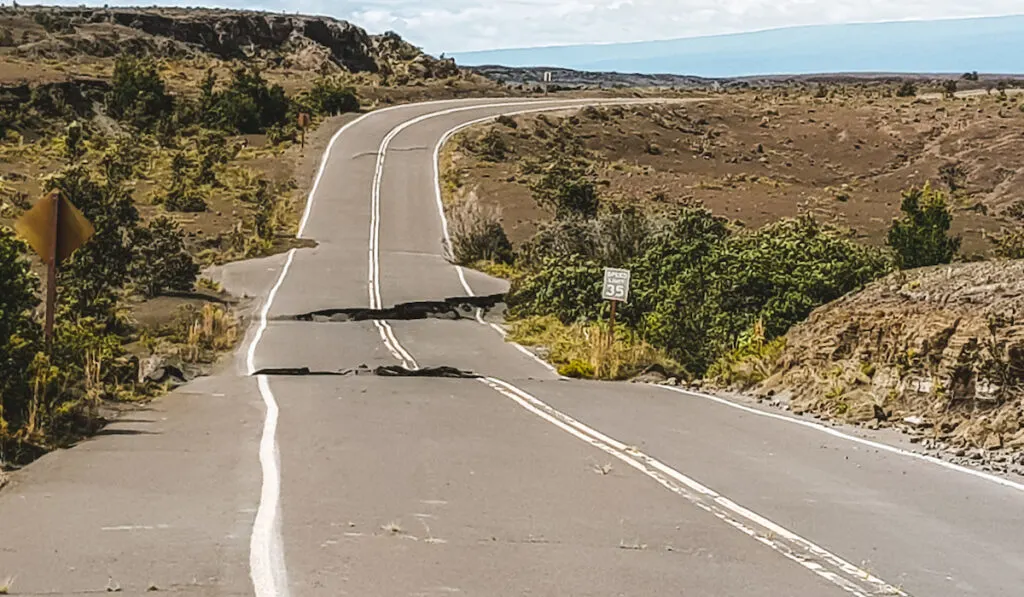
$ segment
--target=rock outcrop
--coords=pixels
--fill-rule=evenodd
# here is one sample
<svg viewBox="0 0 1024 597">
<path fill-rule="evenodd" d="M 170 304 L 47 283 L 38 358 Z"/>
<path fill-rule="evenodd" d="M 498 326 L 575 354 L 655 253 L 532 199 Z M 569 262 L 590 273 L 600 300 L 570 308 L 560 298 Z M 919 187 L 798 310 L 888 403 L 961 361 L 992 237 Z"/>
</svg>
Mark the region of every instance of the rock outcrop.
<svg viewBox="0 0 1024 597">
<path fill-rule="evenodd" d="M 165 56 L 184 56 L 205 54 L 225 60 L 263 58 L 276 65 L 322 71 L 343 70 L 351 72 L 390 73 L 413 71 L 418 78 L 441 78 L 459 73 L 454 61 L 434 59 L 394 34 L 372 35 L 354 24 L 332 18 L 243 11 L 199 9 L 71 8 L 35 8 L 17 8 L 19 16 L 29 14 L 47 33 L 43 38 L 18 46 L 18 53 L 47 57 L 83 54 L 108 57 L 127 51 Z M 0 16 L 15 14 L 6 9 Z"/>
<path fill-rule="evenodd" d="M 792 410 L 854 421 L 912 421 L 912 427 L 951 447 L 1019 450 L 1024 448 L 1024 260 L 947 265 L 895 273 L 858 292 L 817 309 L 807 321 L 790 330 L 777 373 L 764 382 L 759 391 L 789 399 Z"/>
</svg>

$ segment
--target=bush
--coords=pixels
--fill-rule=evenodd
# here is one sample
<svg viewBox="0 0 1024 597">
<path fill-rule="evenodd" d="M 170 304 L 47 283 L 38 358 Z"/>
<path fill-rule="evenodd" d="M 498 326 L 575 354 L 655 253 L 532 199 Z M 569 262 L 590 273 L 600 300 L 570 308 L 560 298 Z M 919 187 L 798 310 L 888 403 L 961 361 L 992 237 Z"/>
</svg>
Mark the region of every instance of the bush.
<svg viewBox="0 0 1024 597">
<path fill-rule="evenodd" d="M 504 126 L 511 129 L 517 129 L 518 125 L 517 121 L 512 117 L 508 115 L 502 114 L 496 118 L 495 122 L 500 125 Z"/>
<path fill-rule="evenodd" d="M 32 272 L 26 254 L 26 245 L 16 237 L 11 230 L 0 226 L 0 444 L 1 446 L 11 424 L 17 425 L 19 421 L 13 419 L 23 406 L 19 401 L 24 399 L 27 392 L 25 373 L 34 355 L 40 331 L 38 324 L 32 319 L 32 314 L 39 302 L 36 296 L 39 281 Z"/>
<path fill-rule="evenodd" d="M 903 82 L 897 90 L 895 96 L 904 98 L 909 97 L 915 97 L 917 94 L 917 86 L 913 82 L 908 80 Z"/>
<path fill-rule="evenodd" d="M 814 308 L 854 290 L 889 271 L 893 263 L 883 251 L 858 245 L 838 231 L 806 217 L 778 222 L 755 231 L 735 231 L 726 221 L 703 209 L 686 208 L 668 215 L 606 214 L 592 222 L 566 221 L 543 228 L 520 256 L 524 272 L 514 279 L 507 299 L 512 317 L 553 316 L 566 325 L 606 317 L 607 306 L 600 298 L 604 266 L 624 266 L 632 270 L 631 299 L 619 309 L 620 322 L 658 349 L 663 349 L 689 371 L 700 374 L 724 354 L 741 344 L 758 321 L 767 342 L 783 334 L 795 323 L 807 317 Z M 605 246 L 620 247 L 620 252 L 609 252 Z M 613 240 L 620 234 L 631 241 Z"/>
<path fill-rule="evenodd" d="M 958 89 L 958 81 L 954 79 L 950 79 L 943 82 L 942 87 L 944 96 L 948 98 L 954 97 Z"/>
<path fill-rule="evenodd" d="M 311 88 L 303 99 L 313 114 L 328 116 L 332 116 L 348 112 L 354 112 L 360 110 L 360 104 L 354 88 L 346 85 L 339 79 L 323 77 L 316 80 Z"/>
<path fill-rule="evenodd" d="M 113 323 L 118 293 L 127 281 L 133 257 L 131 241 L 134 237 L 139 217 L 131 195 L 125 187 L 116 181 L 97 182 L 83 165 L 66 168 L 46 180 L 44 186 L 47 191 L 60 190 L 96 228 L 93 237 L 73 254 L 61 267 L 58 278 L 62 308 L 74 317 L 92 317 L 107 323 Z"/>
<path fill-rule="evenodd" d="M 498 208 L 484 205 L 473 195 L 457 204 L 449 210 L 448 221 L 451 240 L 450 257 L 455 264 L 469 265 L 477 261 L 487 261 L 501 263 L 512 263 L 512 247 L 501 224 L 501 213 Z"/>
<path fill-rule="evenodd" d="M 898 264 L 902 270 L 951 262 L 961 243 L 961 238 L 948 235 L 951 226 L 952 216 L 943 194 L 926 184 L 922 189 L 915 188 L 904 192 L 901 208 L 903 215 L 900 219 L 894 220 L 888 235 L 888 245 L 895 250 Z"/>
<path fill-rule="evenodd" d="M 596 216 L 600 202 L 597 190 L 597 177 L 592 167 L 580 161 L 564 155 L 560 155 L 542 168 L 539 178 L 531 182 L 530 187 L 537 204 L 553 212 L 556 218 L 561 219 L 575 217 L 591 218 Z"/>
<path fill-rule="evenodd" d="M 256 68 L 240 68 L 234 72 L 232 81 L 227 88 L 221 91 L 215 91 L 216 77 L 210 72 L 201 86 L 200 106 L 204 121 L 209 127 L 222 129 L 241 134 L 260 134 L 273 125 L 285 123 L 289 112 L 289 102 L 281 85 L 269 85 Z"/>
<path fill-rule="evenodd" d="M 1024 259 L 1024 230 L 1017 229 L 1011 231 L 1003 230 L 997 235 L 990 237 L 995 246 L 995 254 L 999 257 L 1009 259 Z"/>
<path fill-rule="evenodd" d="M 107 102 L 110 115 L 120 120 L 128 122 L 140 128 L 150 128 L 165 115 L 173 111 L 173 100 L 167 93 L 165 85 L 152 58 L 146 57 L 139 57 L 123 54 L 116 61 L 111 90 L 108 95 Z"/>
<path fill-rule="evenodd" d="M 502 135 L 497 129 L 492 127 L 487 130 L 477 141 L 475 145 L 476 150 L 484 160 L 495 162 L 503 161 L 512 150 Z"/>
<path fill-rule="evenodd" d="M 200 269 L 185 246 L 184 238 L 180 227 L 175 221 L 165 216 L 156 217 L 147 227 L 139 228 L 135 239 L 136 257 L 132 269 L 133 273 L 132 277 L 141 292 L 148 297 L 154 297 L 167 290 L 187 292 L 193 289 Z"/>
</svg>

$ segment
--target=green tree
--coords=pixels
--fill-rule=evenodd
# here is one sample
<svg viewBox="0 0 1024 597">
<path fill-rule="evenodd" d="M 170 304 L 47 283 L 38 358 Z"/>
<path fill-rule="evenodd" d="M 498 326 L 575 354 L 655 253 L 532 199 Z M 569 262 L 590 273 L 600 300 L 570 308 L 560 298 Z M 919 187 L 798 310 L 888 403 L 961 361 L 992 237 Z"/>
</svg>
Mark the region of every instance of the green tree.
<svg viewBox="0 0 1024 597">
<path fill-rule="evenodd" d="M 116 118 L 131 123 L 140 128 L 149 128 L 164 116 L 173 110 L 173 99 L 167 92 L 165 85 L 152 58 L 148 57 L 136 57 L 123 53 L 117 60 L 112 83 L 112 89 L 108 95 L 107 103 L 110 114 Z"/>
<path fill-rule="evenodd" d="M 46 190 L 58 190 L 88 218 L 96 230 L 90 241 L 76 251 L 68 261 L 62 264 L 58 277 L 61 305 L 74 317 L 93 317 L 102 322 L 113 323 L 118 292 L 128 280 L 132 258 L 132 244 L 139 217 L 130 193 L 117 181 L 98 182 L 83 165 L 69 166 L 45 181 Z"/>
<path fill-rule="evenodd" d="M 307 92 L 304 98 L 310 110 L 315 114 L 329 116 L 358 111 L 361 107 L 354 88 L 346 85 L 339 78 L 321 77 L 314 81 L 312 88 Z"/>
<path fill-rule="evenodd" d="M 216 92 L 211 89 L 215 79 L 208 78 L 203 84 L 201 91 L 201 103 L 209 104 L 203 116 L 208 126 L 219 128 L 242 134 L 257 134 L 265 132 L 271 126 L 285 122 L 289 111 L 289 101 L 281 85 L 269 85 L 256 68 L 240 68 L 235 71 L 232 80 L 226 89 Z"/>
<path fill-rule="evenodd" d="M 182 231 L 177 222 L 165 216 L 159 216 L 150 222 L 148 226 L 140 227 L 137 231 L 135 241 L 135 259 L 132 266 L 132 279 L 146 297 L 154 297 L 167 290 L 187 292 L 192 290 L 200 269 L 186 247 Z"/>
<path fill-rule="evenodd" d="M 569 155 L 561 154 L 555 157 L 553 161 L 542 167 L 540 176 L 531 183 L 530 187 L 537 204 L 554 212 L 556 218 L 562 219 L 576 216 L 590 218 L 596 216 L 600 202 L 597 187 L 597 177 L 593 167 Z"/>
<path fill-rule="evenodd" d="M 949 235 L 952 219 L 952 215 L 944 195 L 927 184 L 923 187 L 911 189 L 903 193 L 901 209 L 903 216 L 893 222 L 888 234 L 888 245 L 894 249 L 899 267 L 906 269 L 949 263 L 960 248 L 961 237 Z"/>
<path fill-rule="evenodd" d="M 0 445 L 4 441 L 11 423 L 17 424 L 17 420 L 13 420 L 20 412 L 27 393 L 25 372 L 35 353 L 39 336 L 39 327 L 32 315 L 39 302 L 35 293 L 39 281 L 32 272 L 26 254 L 26 246 L 8 228 L 0 227 Z"/>
</svg>

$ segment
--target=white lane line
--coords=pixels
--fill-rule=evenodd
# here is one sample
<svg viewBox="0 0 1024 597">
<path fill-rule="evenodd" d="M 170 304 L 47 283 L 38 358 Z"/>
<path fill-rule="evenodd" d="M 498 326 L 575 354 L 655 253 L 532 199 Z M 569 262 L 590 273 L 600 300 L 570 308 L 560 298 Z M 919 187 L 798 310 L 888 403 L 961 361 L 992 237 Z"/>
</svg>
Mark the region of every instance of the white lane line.
<svg viewBox="0 0 1024 597">
<path fill-rule="evenodd" d="M 656 384 L 649 384 L 684 395 L 697 397 L 708 400 L 758 416 L 766 417 L 809 428 L 840 438 L 876 449 L 928 462 L 947 469 L 970 475 L 1005 487 L 1024 492 L 1024 484 L 992 474 L 942 460 L 933 456 L 917 453 L 879 442 L 847 434 L 830 427 L 810 421 L 806 421 L 783 415 L 764 411 L 736 403 L 729 400 L 712 395 L 689 391 L 671 386 L 664 386 Z"/>
<path fill-rule="evenodd" d="M 272 288 L 261 310 L 259 326 L 247 352 L 247 365 L 248 375 L 255 374 L 255 354 L 257 347 L 260 342 L 268 324 L 268 315 L 274 300 L 292 264 L 296 250 L 292 249 L 288 253 L 286 261 L 276 282 Z"/>
<path fill-rule="evenodd" d="M 265 403 L 266 413 L 259 451 L 259 457 L 263 479 L 259 504 L 250 540 L 250 575 L 256 597 L 289 597 L 289 592 L 280 524 L 280 457 L 276 437 L 279 409 L 268 382 L 267 375 L 258 375 L 258 382 L 260 393 Z"/>
<path fill-rule="evenodd" d="M 378 109 L 365 113 L 342 126 L 331 138 L 323 155 L 312 187 L 308 195 L 307 200 L 296 237 L 302 238 L 309 220 L 316 196 L 327 167 L 331 153 L 336 143 L 347 130 L 368 118 L 378 114 L 406 108 L 412 108 L 447 103 L 457 103 L 461 101 L 479 101 L 479 98 L 469 100 L 437 100 L 412 104 L 401 104 Z M 531 101 L 541 102 L 545 100 L 539 99 L 533 100 L 523 99 L 524 103 Z"/>
<path fill-rule="evenodd" d="M 595 447 L 615 457 L 738 530 L 857 597 L 867 597 L 880 594 L 907 597 L 907 593 L 795 533 L 732 501 L 708 487 L 638 450 L 603 434 L 559 411 L 515 386 L 496 378 L 482 378 L 481 382 L 516 402 L 525 409 Z"/>
<path fill-rule="evenodd" d="M 265 415 L 260 444 L 259 455 L 262 477 L 260 499 L 250 539 L 250 576 L 256 597 L 288 597 L 289 593 L 280 526 L 280 477 L 279 454 L 276 437 L 279 409 L 266 376 L 260 375 L 258 379 L 258 387 L 265 406 Z M 295 255 L 295 248 L 288 252 L 286 261 L 260 312 L 259 325 L 247 352 L 247 367 L 249 376 L 255 373 L 255 352 L 268 325 L 268 316 L 274 300 L 290 269 Z"/>
<path fill-rule="evenodd" d="M 382 308 L 380 273 L 380 254 L 381 190 L 388 148 L 393 139 L 408 127 L 433 118 L 468 111 L 528 105 L 534 101 L 514 101 L 456 107 L 424 114 L 401 123 L 390 130 L 381 142 L 378 149 L 371 191 L 371 204 L 369 230 L 368 263 L 368 289 L 370 308 L 375 309 Z M 417 369 L 418 365 L 415 360 L 400 344 L 395 337 L 393 330 L 388 323 L 374 321 L 383 342 L 395 358 L 400 360 L 406 368 Z M 563 109 L 568 105 L 594 103 L 577 100 L 560 100 L 548 101 L 540 100 L 547 104 L 543 108 L 514 112 L 517 114 L 532 111 L 549 111 Z M 447 224 L 442 208 L 440 212 L 446 247 L 450 245 Z M 462 285 L 472 297 L 472 292 L 461 267 L 456 267 Z M 529 355 L 549 369 L 555 371 L 552 367 L 525 349 L 520 350 Z M 621 103 L 650 103 L 651 100 L 635 100 Z M 434 170 L 436 183 L 437 177 L 437 166 L 435 158 Z M 307 205 L 307 210 L 312 201 L 312 197 Z"/>
<path fill-rule="evenodd" d="M 856 597 L 870 597 L 879 593 L 907 597 L 905 592 L 844 560 L 810 541 L 735 503 L 707 487 L 643 453 L 604 435 L 571 418 L 506 382 L 493 378 L 483 378 L 481 382 L 512 399 L 528 410 L 577 437 L 623 461 L 737 529 Z M 438 112 L 410 120 L 391 131 L 382 144 L 378 157 L 379 171 L 382 175 L 384 157 L 390 140 L 406 127 L 429 118 L 463 110 L 458 109 Z M 379 179 L 375 177 L 373 197 L 378 206 L 370 212 L 379 214 Z M 408 354 L 391 332 L 389 340 L 406 355 Z M 447 240 L 447 225 L 442 205 L 438 204 Z M 459 270 L 465 290 L 472 295 L 472 290 Z M 437 175 L 437 162 L 435 149 L 435 179 Z M 370 236 L 375 243 L 379 232 Z M 378 281 L 378 275 L 371 275 L 371 280 Z M 556 108 L 524 111 L 549 111 Z M 379 261 L 374 267 L 379 275 Z M 486 121 L 497 117 L 493 116 L 480 120 Z M 479 311 L 476 318 L 483 321 Z M 519 347 L 536 359 L 535 355 Z M 372 249 L 371 254 L 380 255 Z M 501 105 L 484 106 L 493 108 Z"/>
<path fill-rule="evenodd" d="M 761 416 L 766 416 L 816 429 L 831 435 L 894 453 L 915 458 L 990 481 L 1020 491 L 1024 491 L 1024 484 L 992 474 L 951 463 L 935 457 L 912 452 L 877 442 L 855 437 L 816 423 L 796 419 L 747 407 L 722 398 L 672 387 L 657 385 L 663 389 L 696 396 Z M 442 197 L 442 189 L 440 181 L 440 153 L 444 145 L 451 137 L 462 129 L 493 120 L 499 116 L 495 115 L 477 119 L 454 127 L 445 132 L 435 147 L 433 160 L 434 168 L 434 183 L 437 208 L 442 221 L 446 246 L 450 247 L 451 240 L 449 235 Z M 529 355 L 553 371 L 558 371 L 524 347 L 515 343 L 511 343 L 517 348 Z M 532 112 L 547 111 L 565 108 L 534 109 L 505 113 L 509 116 Z M 458 267 L 460 279 L 469 295 L 473 296 L 472 290 L 466 282 L 461 267 Z M 489 325 L 505 337 L 508 333 L 495 324 Z"/>
</svg>

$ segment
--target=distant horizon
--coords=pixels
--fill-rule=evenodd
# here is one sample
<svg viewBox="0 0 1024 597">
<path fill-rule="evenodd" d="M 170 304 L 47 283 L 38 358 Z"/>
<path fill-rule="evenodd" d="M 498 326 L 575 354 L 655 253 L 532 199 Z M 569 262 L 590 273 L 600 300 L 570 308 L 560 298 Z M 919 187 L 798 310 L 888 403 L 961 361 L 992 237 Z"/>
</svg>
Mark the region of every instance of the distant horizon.
<svg viewBox="0 0 1024 597">
<path fill-rule="evenodd" d="M 768 28 L 756 31 L 633 42 L 544 46 L 446 54 L 462 66 L 548 67 L 593 72 L 613 72 L 651 75 L 664 74 L 713 78 L 829 74 L 953 74 L 971 72 L 1008 75 L 1024 72 L 1024 13 L 991 17 L 923 19 Z"/>
<path fill-rule="evenodd" d="M 986 15 L 963 17 L 912 18 L 900 19 L 854 21 L 839 23 L 825 23 L 777 26 L 723 33 L 718 33 L 647 39 L 630 41 L 603 41 L 579 43 L 565 43 L 499 47 L 487 49 L 462 51 L 458 50 L 444 51 L 445 56 L 481 54 L 493 52 L 504 52 L 524 50 L 544 50 L 585 47 L 630 46 L 655 43 L 716 38 L 735 37 L 768 32 L 813 29 L 831 27 L 917 23 L 931 23 L 955 21 L 971 21 L 1024 17 L 1024 10 L 1017 13 Z M 837 73 L 821 73 L 825 74 L 839 74 Z"/>
</svg>

